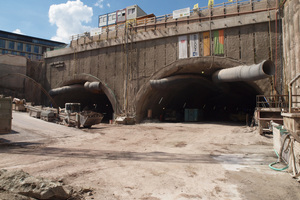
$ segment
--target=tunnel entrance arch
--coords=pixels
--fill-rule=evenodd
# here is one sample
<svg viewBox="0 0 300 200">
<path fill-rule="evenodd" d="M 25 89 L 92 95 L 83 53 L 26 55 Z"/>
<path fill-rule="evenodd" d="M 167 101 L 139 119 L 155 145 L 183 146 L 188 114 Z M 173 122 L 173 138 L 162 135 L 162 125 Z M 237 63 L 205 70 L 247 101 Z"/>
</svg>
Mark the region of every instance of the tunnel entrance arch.
<svg viewBox="0 0 300 200">
<path fill-rule="evenodd" d="M 246 121 L 246 116 L 252 117 L 256 101 L 256 95 L 261 94 L 264 92 L 260 85 L 270 85 L 267 80 L 263 80 L 252 82 L 248 82 L 214 83 L 212 80 L 212 74 L 217 70 L 242 65 L 237 61 L 226 58 L 208 57 L 203 58 L 191 58 L 177 61 L 154 74 L 144 86 L 139 91 L 137 97 L 137 121 L 140 122 L 147 118 L 148 109 L 152 111 L 152 117 L 161 121 L 178 121 L 182 122 L 187 120 L 187 112 L 193 111 L 197 111 L 197 121 L 205 121 L 207 120 L 216 121 Z M 160 80 L 157 87 L 152 82 L 150 86 L 150 80 Z"/>
<path fill-rule="evenodd" d="M 95 111 L 104 114 L 103 122 L 108 122 L 113 119 L 113 114 L 119 112 L 115 95 L 111 89 L 104 83 L 96 77 L 89 74 L 81 74 L 68 77 L 63 81 L 57 84 L 55 88 L 50 90 L 49 93 L 60 107 L 64 107 L 64 104 L 70 102 L 77 103 L 81 103 L 81 109 L 86 109 Z"/>
</svg>

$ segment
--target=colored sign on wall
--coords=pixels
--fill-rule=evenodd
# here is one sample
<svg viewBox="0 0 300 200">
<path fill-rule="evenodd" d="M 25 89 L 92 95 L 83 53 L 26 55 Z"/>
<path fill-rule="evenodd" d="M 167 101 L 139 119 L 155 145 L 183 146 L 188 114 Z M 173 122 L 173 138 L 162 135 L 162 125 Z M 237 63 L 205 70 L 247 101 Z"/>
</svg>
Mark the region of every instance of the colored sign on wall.
<svg viewBox="0 0 300 200">
<path fill-rule="evenodd" d="M 190 7 L 178 10 L 173 11 L 173 19 L 177 19 L 178 18 L 190 16 L 190 8 L 188 8 Z"/>
<path fill-rule="evenodd" d="M 190 57 L 199 57 L 199 45 L 198 34 L 194 34 L 190 35 Z"/>
<path fill-rule="evenodd" d="M 204 48 L 203 56 L 210 56 L 210 32 L 204 32 L 203 35 L 203 50 Z"/>
<path fill-rule="evenodd" d="M 90 35 L 93 36 L 99 35 L 102 34 L 102 28 L 94 28 L 96 29 L 92 29 L 90 32 Z"/>
<path fill-rule="evenodd" d="M 217 30 L 219 31 L 214 31 L 214 54 L 216 55 L 220 55 L 224 54 L 224 30 Z"/>
<path fill-rule="evenodd" d="M 179 50 L 179 59 L 187 58 L 188 57 L 187 50 L 187 36 L 179 36 L 178 38 L 179 46 L 178 44 Z"/>
</svg>

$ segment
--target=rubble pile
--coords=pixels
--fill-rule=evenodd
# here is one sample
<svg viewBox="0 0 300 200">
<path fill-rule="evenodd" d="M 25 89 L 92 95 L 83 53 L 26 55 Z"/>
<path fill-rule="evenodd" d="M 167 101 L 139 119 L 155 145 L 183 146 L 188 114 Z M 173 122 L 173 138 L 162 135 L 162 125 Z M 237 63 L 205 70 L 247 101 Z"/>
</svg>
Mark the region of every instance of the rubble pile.
<svg viewBox="0 0 300 200">
<path fill-rule="evenodd" d="M 1 168 L 0 173 L 0 194 L 1 192 L 3 197 L 8 196 L 14 197 L 14 199 L 27 199 L 34 200 L 32 199 L 51 200 L 70 200 L 81 199 L 73 190 L 70 186 L 66 186 L 59 182 L 56 182 L 41 178 L 37 178 L 30 175 L 22 170 L 14 171 L 9 171 Z M 0 197 L 2 200 L 1 196 Z"/>
</svg>

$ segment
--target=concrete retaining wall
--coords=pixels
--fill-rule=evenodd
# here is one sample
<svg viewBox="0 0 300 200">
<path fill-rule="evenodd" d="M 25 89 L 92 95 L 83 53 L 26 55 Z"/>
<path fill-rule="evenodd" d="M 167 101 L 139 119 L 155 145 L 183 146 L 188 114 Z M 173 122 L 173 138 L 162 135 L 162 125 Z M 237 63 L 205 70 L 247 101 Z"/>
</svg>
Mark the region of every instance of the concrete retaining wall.
<svg viewBox="0 0 300 200">
<path fill-rule="evenodd" d="M 283 36 L 284 44 L 283 42 L 284 58 L 284 64 L 285 86 L 285 92 L 287 93 L 288 84 L 300 71 L 300 4 L 299 0 L 291 0 L 285 2 L 284 6 L 283 19 Z M 293 95 L 295 94 L 300 95 L 299 87 L 296 87 L 300 85 L 300 80 L 293 84 Z M 292 101 L 300 101 L 300 98 L 296 98 Z M 292 105 L 295 106 L 297 105 Z"/>
</svg>

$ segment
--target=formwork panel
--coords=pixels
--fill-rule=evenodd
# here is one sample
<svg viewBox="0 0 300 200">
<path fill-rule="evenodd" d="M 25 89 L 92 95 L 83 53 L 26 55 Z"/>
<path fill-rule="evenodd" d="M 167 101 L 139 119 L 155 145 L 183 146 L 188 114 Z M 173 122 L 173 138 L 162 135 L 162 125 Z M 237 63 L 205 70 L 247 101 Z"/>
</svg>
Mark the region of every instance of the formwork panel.
<svg viewBox="0 0 300 200">
<path fill-rule="evenodd" d="M 212 19 L 220 19 L 224 18 L 223 14 L 224 16 L 224 7 L 216 7 L 218 8 L 213 8 L 212 12 L 213 16 L 218 16 L 220 17 L 215 17 Z"/>
<path fill-rule="evenodd" d="M 225 7 L 225 10 L 226 14 L 234 14 L 238 13 L 238 6 L 236 5 L 234 6 L 229 6 Z"/>
<path fill-rule="evenodd" d="M 256 10 L 267 9 L 268 7 L 268 1 L 266 0 L 262 1 L 259 1 L 253 2 L 253 9 Z"/>
<path fill-rule="evenodd" d="M 239 12 L 247 12 L 252 11 L 252 4 L 249 2 L 244 2 L 240 4 L 239 5 Z"/>
</svg>

